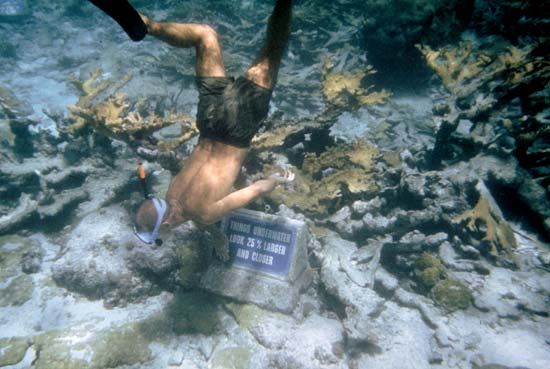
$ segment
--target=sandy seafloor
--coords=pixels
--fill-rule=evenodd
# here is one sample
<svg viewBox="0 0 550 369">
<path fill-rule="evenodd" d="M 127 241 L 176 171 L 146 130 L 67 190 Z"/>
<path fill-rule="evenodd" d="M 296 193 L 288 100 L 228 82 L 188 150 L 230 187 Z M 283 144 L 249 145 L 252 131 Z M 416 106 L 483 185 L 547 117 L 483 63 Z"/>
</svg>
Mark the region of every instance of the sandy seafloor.
<svg viewBox="0 0 550 369">
<path fill-rule="evenodd" d="M 519 223 L 511 225 L 519 232 L 517 253 L 524 264 L 521 271 L 486 264 L 491 272 L 486 276 L 469 276 L 468 272 L 454 271 L 457 276 L 477 290 L 480 304 L 449 314 L 439 311 L 425 300 L 408 304 L 403 302 L 407 298 L 389 298 L 382 309 L 375 311 L 376 322 L 364 326 L 377 336 L 377 347 L 352 343 L 339 317 L 323 308 L 316 293 L 307 293 L 296 313 L 289 317 L 280 317 L 266 311 L 263 322 L 247 322 L 228 306 L 220 308 L 218 316 L 221 329 L 212 334 L 197 333 L 165 336 L 148 342 L 150 361 L 119 366 L 123 368 L 393 368 L 517 368 L 544 369 L 550 367 L 550 320 L 549 316 L 550 274 L 536 259 L 550 247 Z M 0 58 L 0 83 L 30 107 L 37 129 L 55 130 L 55 123 L 47 116 L 53 113 L 67 115 L 67 107 L 77 101 L 78 93 L 69 81 L 74 78 L 85 79 L 94 68 L 101 68 L 105 77 L 116 79 L 128 73 L 135 75 L 125 90 L 132 97 L 155 95 L 172 96 L 178 94 L 177 108 L 194 116 L 197 97 L 193 82 L 193 59 L 191 50 L 177 51 L 150 38 L 134 44 L 108 19 L 86 4 L 81 15 L 65 13 L 63 5 L 41 5 L 32 9 L 32 17 L 18 22 L 0 23 L 1 36 L 17 46 L 17 58 Z M 65 346 L 73 358 L 91 360 L 93 354 L 86 347 L 89 338 L 148 319 L 163 311 L 173 298 L 172 292 L 163 292 L 140 302 L 109 308 L 100 300 L 94 301 L 58 286 L 52 280 L 51 269 L 81 218 L 61 220 L 67 226 L 53 233 L 27 229 L 17 234 L 39 245 L 44 252 L 39 272 L 31 275 L 34 287 L 31 298 L 21 306 L 0 306 L 0 338 L 29 337 L 55 332 L 49 342 Z M 349 70 L 361 64 L 361 58 L 352 57 L 354 49 L 345 39 L 354 33 L 354 26 L 342 27 L 328 25 L 320 32 L 296 29 L 280 72 L 280 80 L 271 107 L 272 112 L 281 112 L 289 119 L 314 115 L 323 109 L 320 77 L 321 55 L 331 54 Z M 433 95 L 427 90 L 395 94 L 386 106 L 343 113 L 331 129 L 335 136 L 348 140 L 360 137 L 373 138 L 378 125 L 389 118 L 396 122 L 394 139 L 381 139 L 376 143 L 383 148 L 395 150 L 433 141 L 430 123 Z M 228 72 L 240 74 L 257 49 L 249 40 L 258 40 L 271 4 L 245 2 L 230 8 L 242 18 L 237 22 L 234 14 L 223 13 L 221 5 L 209 7 L 199 2 L 182 6 L 192 21 L 212 21 L 220 32 Z M 28 347 L 21 362 L 3 368 L 34 368 L 43 349 L 34 343 Z M 150 16 L 164 19 L 171 11 L 153 2 L 142 9 Z M 173 52 L 181 59 L 181 64 L 158 69 L 158 60 Z M 87 229 L 89 239 L 100 238 L 99 232 L 110 223 L 108 217 L 95 228 Z M 3 238 L 2 248 L 7 249 L 23 241 Z M 108 229 L 114 237 L 126 237 L 128 229 Z M 39 368 L 74 368 L 54 361 Z M 328 269 L 336 281 L 345 285 L 337 270 Z M 351 287 L 342 287 L 341 294 L 361 292 Z M 306 301 L 315 308 L 311 314 L 304 313 Z M 248 349 L 246 356 L 234 348 Z M 107 175 L 103 183 L 109 188 L 110 179 Z M 127 355 L 140 355 L 129 350 Z M 175 66 L 181 74 L 174 74 Z"/>
</svg>

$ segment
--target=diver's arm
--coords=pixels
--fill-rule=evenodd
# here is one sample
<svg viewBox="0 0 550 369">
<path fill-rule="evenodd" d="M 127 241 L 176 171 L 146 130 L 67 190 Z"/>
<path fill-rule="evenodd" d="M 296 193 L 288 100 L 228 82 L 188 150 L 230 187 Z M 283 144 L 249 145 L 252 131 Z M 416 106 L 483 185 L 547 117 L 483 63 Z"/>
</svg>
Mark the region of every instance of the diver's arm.
<svg viewBox="0 0 550 369">
<path fill-rule="evenodd" d="M 260 197 L 274 190 L 277 185 L 281 183 L 287 183 L 293 181 L 295 177 L 294 173 L 286 170 L 283 174 L 277 173 L 273 174 L 269 178 L 260 180 L 255 182 L 251 185 L 230 194 L 213 204 L 208 210 L 205 219 L 206 223 L 211 223 L 215 222 L 231 211 L 245 206 Z"/>
<path fill-rule="evenodd" d="M 234 192 L 217 201 L 209 208 L 205 217 L 203 217 L 206 223 L 213 223 L 215 222 L 231 211 L 245 206 L 263 195 L 272 191 L 276 187 L 277 183 L 275 179 L 263 179 L 255 182 L 251 185 Z"/>
</svg>

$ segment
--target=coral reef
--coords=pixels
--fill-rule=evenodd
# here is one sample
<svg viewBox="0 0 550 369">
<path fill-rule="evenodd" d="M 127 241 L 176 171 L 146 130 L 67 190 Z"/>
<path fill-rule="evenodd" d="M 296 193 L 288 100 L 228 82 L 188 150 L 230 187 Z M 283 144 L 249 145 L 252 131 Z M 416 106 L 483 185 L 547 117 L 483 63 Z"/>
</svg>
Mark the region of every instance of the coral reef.
<svg viewBox="0 0 550 369">
<path fill-rule="evenodd" d="M 337 205 L 341 206 L 343 201 L 348 202 L 358 195 L 368 196 L 375 193 L 378 189 L 374 179 L 373 169 L 378 159 L 379 153 L 375 147 L 365 142 L 357 142 L 353 144 L 343 144 L 332 147 L 318 155 L 311 153 L 306 154 L 301 168 L 296 171 L 297 176 L 294 187 L 289 190 L 277 189 L 267 197 L 277 204 L 286 204 L 311 214 L 325 215 Z M 266 175 L 278 171 L 278 167 L 267 165 L 264 171 Z"/>
<path fill-rule="evenodd" d="M 517 93 L 518 88 L 525 89 L 529 85 L 534 83 L 543 89 L 544 82 L 550 78 L 550 64 L 542 58 L 533 53 L 536 47 L 529 45 L 521 48 L 501 42 L 489 48 L 480 49 L 478 44 L 474 46 L 473 41 L 465 40 L 456 45 L 447 46 L 434 50 L 430 47 L 425 45 L 417 45 L 427 63 L 440 77 L 444 86 L 460 101 L 466 98 L 471 99 L 473 94 L 481 92 L 494 95 L 498 99 L 508 99 L 511 94 Z M 473 110 L 469 110 L 469 114 L 473 119 L 475 115 Z M 485 109 L 493 108 L 492 104 Z"/>
<path fill-rule="evenodd" d="M 482 34 L 494 34 L 501 35 L 514 42 L 523 37 L 547 37 L 547 14 L 545 4 L 541 2 L 536 2 L 517 0 L 483 0 L 476 1 L 473 16 L 473 26 Z"/>
<path fill-rule="evenodd" d="M 333 70 L 334 66 L 330 60 L 326 58 L 323 69 L 323 95 L 330 104 L 350 109 L 366 106 L 385 103 L 391 94 L 385 90 L 377 91 L 372 91 L 373 85 L 366 88 L 362 87 L 363 81 L 365 77 L 376 73 L 372 66 L 367 66 L 364 71 L 360 69 L 350 73 L 342 72 L 337 72 Z"/>
<path fill-rule="evenodd" d="M 108 166 L 101 164 L 101 149 L 97 149 L 95 158 L 89 159 L 81 158 L 77 167 L 67 168 L 61 154 L 57 152 L 47 155 L 40 154 L 22 161 L 4 163 L 0 168 L 0 177 L 2 181 L 0 191 L 3 195 L 2 212 L 0 216 L 0 234 L 10 232 L 22 227 L 35 225 L 36 220 L 42 221 L 44 225 L 56 219 L 60 225 L 64 222 L 57 217 L 79 208 L 83 211 L 88 207 L 93 207 L 115 196 L 120 189 L 128 185 L 131 175 L 130 171 L 122 170 L 115 175 L 117 184 L 108 191 L 96 191 L 102 186 L 100 176 L 93 175 L 102 171 L 111 172 Z M 131 165 L 127 162 L 121 159 L 116 159 L 122 167 Z"/>
<path fill-rule="evenodd" d="M 428 46 L 417 46 L 424 56 L 427 63 L 436 73 L 449 93 L 443 103 L 435 110 L 434 125 L 436 129 L 436 143 L 427 158 L 427 165 L 433 169 L 487 151 L 504 157 L 515 155 L 522 166 L 528 169 L 542 187 L 550 194 L 550 178 L 545 168 L 550 162 L 547 147 L 549 131 L 546 123 L 548 92 L 546 87 L 550 80 L 550 62 L 543 56 L 544 40 L 538 40 L 531 43 L 514 45 L 506 40 L 496 37 L 477 38 L 465 37 L 462 42 L 434 49 Z M 536 227 L 549 229 L 548 212 L 541 209 L 533 203 L 532 207 L 538 218 Z M 540 202 L 547 203 L 548 199 L 541 197 Z"/>
<path fill-rule="evenodd" d="M 405 85 L 413 88 L 424 83 L 426 78 L 426 70 L 420 58 L 413 45 L 419 42 L 438 45 L 442 42 L 448 42 L 461 33 L 471 18 L 475 1 L 471 0 L 465 1 L 452 0 L 443 2 L 430 0 L 415 1 L 411 0 L 369 0 L 365 2 L 366 12 L 370 16 L 362 28 L 369 60 L 381 74 L 385 83 L 392 86 L 400 87 Z"/>
<path fill-rule="evenodd" d="M 516 240 L 512 229 L 504 220 L 497 216 L 490 206 L 489 202 L 481 197 L 475 207 L 471 210 L 466 212 L 454 220 L 461 226 L 467 227 L 469 231 L 475 234 L 484 234 L 482 241 L 486 243 L 489 247 L 489 253 L 493 258 L 498 258 L 502 252 L 508 259 L 511 259 L 517 267 L 519 263 L 514 253 L 517 246 Z"/>
<path fill-rule="evenodd" d="M 254 136 L 252 143 L 254 148 L 257 148 L 261 150 L 266 149 L 271 149 L 275 148 L 280 147 L 284 144 L 286 139 L 293 134 L 308 128 L 313 127 L 319 127 L 319 124 L 311 123 L 303 123 L 305 124 L 286 125 L 267 130 L 258 134 Z"/>
<path fill-rule="evenodd" d="M 441 79 L 444 86 L 452 93 L 462 97 L 466 96 L 479 86 L 470 84 L 474 78 L 478 77 L 486 66 L 491 65 L 493 61 L 490 57 L 484 54 L 478 55 L 472 55 L 474 48 L 472 41 L 464 41 L 452 48 L 437 50 L 433 50 L 430 46 L 424 45 L 416 45 L 424 57 L 427 63 L 437 74 Z M 462 90 L 467 87 L 467 91 Z"/>
<path fill-rule="evenodd" d="M 77 104 L 69 107 L 70 119 L 74 122 L 67 128 L 69 133 L 75 134 L 86 127 L 91 127 L 105 136 L 131 143 L 136 140 L 146 138 L 154 132 L 171 125 L 178 124 L 183 128 L 183 133 L 176 143 L 168 146 L 169 148 L 182 143 L 197 133 L 193 120 L 189 115 L 172 113 L 164 116 L 157 113 L 155 107 L 148 105 L 145 100 L 130 102 L 125 94 L 118 92 L 132 77 L 128 75 L 116 82 L 102 78 L 102 70 L 96 69 L 90 75 L 89 79 L 82 81 L 72 81 L 81 94 Z"/>
</svg>

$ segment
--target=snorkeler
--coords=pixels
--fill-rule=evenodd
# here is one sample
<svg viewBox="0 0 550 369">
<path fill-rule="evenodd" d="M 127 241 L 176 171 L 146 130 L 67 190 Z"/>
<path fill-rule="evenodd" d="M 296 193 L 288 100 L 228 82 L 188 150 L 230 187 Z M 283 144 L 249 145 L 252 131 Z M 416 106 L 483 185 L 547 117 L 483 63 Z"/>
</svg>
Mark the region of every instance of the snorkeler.
<svg viewBox="0 0 550 369">
<path fill-rule="evenodd" d="M 150 243 L 158 242 L 158 236 L 161 229 L 169 229 L 191 219 L 199 226 L 206 228 L 217 237 L 221 233 L 213 224 L 229 212 L 242 207 L 271 191 L 279 184 L 293 181 L 295 176 L 292 172 L 277 173 L 234 192 L 233 187 L 247 154 L 252 138 L 257 132 L 268 113 L 270 100 L 284 51 L 290 34 L 291 12 L 291 0 L 277 0 L 267 26 L 267 37 L 259 54 L 243 76 L 236 78 L 226 76 L 218 36 L 212 27 L 204 24 L 164 23 L 154 21 L 143 15 L 142 19 L 147 28 L 147 33 L 173 46 L 185 48 L 194 47 L 196 52 L 196 81 L 199 93 L 197 123 L 200 133 L 199 140 L 180 172 L 171 180 L 165 200 L 153 198 L 144 201 L 137 212 L 135 233 L 143 242 Z M 223 261 L 228 259 L 228 249 L 226 241 L 222 247 L 217 243 L 216 253 Z"/>
</svg>

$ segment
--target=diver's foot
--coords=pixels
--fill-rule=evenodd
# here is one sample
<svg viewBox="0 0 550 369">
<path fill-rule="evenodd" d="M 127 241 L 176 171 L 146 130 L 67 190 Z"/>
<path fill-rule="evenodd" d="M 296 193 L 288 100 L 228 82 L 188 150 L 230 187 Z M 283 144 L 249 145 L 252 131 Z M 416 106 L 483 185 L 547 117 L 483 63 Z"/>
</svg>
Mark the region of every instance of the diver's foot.
<svg viewBox="0 0 550 369">
<path fill-rule="evenodd" d="M 151 24 L 154 22 L 146 16 L 140 13 L 138 13 L 146 27 L 148 33 L 152 32 L 151 31 Z"/>
<path fill-rule="evenodd" d="M 118 23 L 133 41 L 140 41 L 147 35 L 147 27 L 138 13 L 127 0 L 90 0 L 90 1 Z"/>
<path fill-rule="evenodd" d="M 146 16 L 140 13 L 139 14 L 140 16 L 147 29 L 147 33 L 154 36 L 159 34 L 160 31 L 162 26 L 161 23 L 157 22 Z"/>
</svg>

